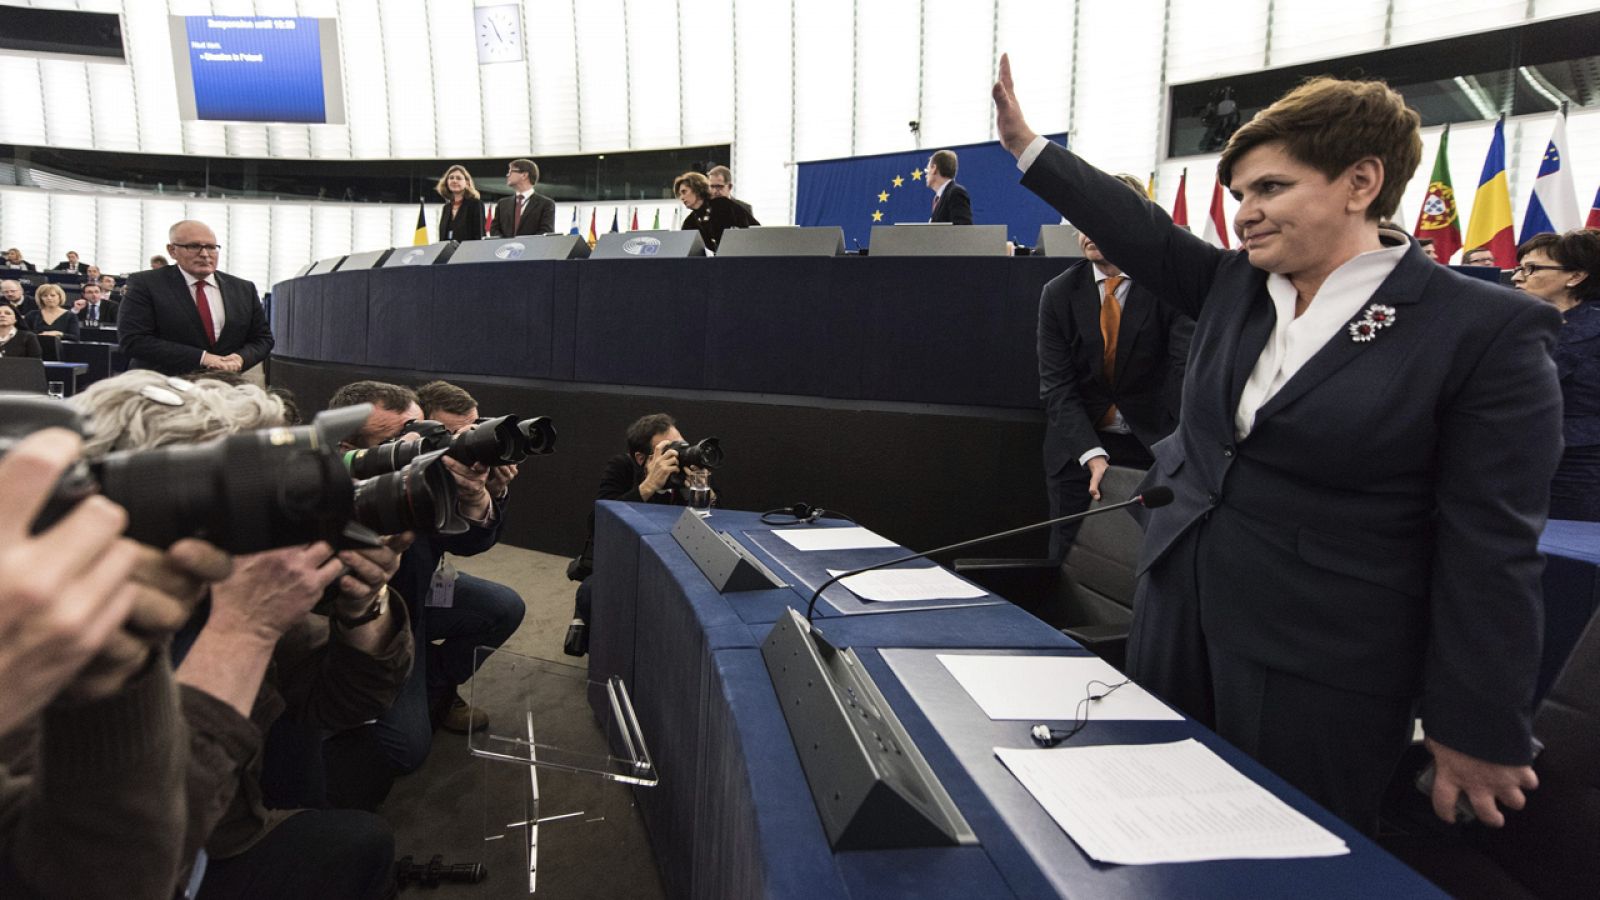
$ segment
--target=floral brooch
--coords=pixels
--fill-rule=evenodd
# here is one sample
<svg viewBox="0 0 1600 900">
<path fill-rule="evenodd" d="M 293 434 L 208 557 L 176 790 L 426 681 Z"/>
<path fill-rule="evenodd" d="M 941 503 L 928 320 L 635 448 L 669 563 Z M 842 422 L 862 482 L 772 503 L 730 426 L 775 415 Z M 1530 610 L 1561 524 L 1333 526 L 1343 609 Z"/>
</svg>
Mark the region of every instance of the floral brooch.
<svg viewBox="0 0 1600 900">
<path fill-rule="evenodd" d="M 1393 307 L 1376 303 L 1370 305 L 1364 312 L 1362 318 L 1348 325 L 1348 333 L 1355 342 L 1367 342 L 1373 340 L 1379 331 L 1393 324 L 1396 317 L 1396 311 Z"/>
</svg>

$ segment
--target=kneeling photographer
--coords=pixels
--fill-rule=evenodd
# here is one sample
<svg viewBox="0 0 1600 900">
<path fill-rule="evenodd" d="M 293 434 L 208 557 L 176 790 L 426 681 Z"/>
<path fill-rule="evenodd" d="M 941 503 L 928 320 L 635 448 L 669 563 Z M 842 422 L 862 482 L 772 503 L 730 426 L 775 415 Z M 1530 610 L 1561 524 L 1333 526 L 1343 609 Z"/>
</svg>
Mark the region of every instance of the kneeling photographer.
<svg viewBox="0 0 1600 900">
<path fill-rule="evenodd" d="M 663 412 L 637 418 L 625 431 L 626 451 L 606 460 L 596 499 L 705 507 L 717 504 L 717 495 L 710 485 L 710 470 L 721 463 L 723 453 L 715 437 L 691 445 L 682 436 L 673 417 Z M 591 507 L 587 522 L 587 538 L 580 555 L 568 564 L 568 579 L 580 582 L 575 599 L 574 617 L 564 643 L 564 653 L 573 656 L 585 656 L 588 646 L 588 624 L 591 614 L 595 515 Z"/>
<path fill-rule="evenodd" d="M 373 408 L 364 426 L 344 443 L 354 473 L 392 467 L 392 460 L 415 454 L 404 442 L 422 441 L 422 451 L 453 447 L 441 460 L 454 480 L 457 521 L 441 533 L 419 534 L 390 583 L 409 603 L 415 635 L 415 663 L 397 702 L 375 722 L 333 738 L 326 747 L 330 797 L 337 805 L 371 809 L 383 801 L 396 777 L 418 769 L 427 758 L 436 726 L 460 733 L 487 727 L 486 715 L 466 705 L 457 690 L 474 674 L 476 647 L 499 647 L 516 631 L 526 611 L 522 598 L 507 586 L 455 572 L 445 555 L 472 556 L 497 544 L 509 485 L 518 472 L 515 464 L 465 463 L 453 457 L 502 458 L 550 451 L 555 434 L 518 432 L 519 425 L 549 426 L 544 420 L 494 420 L 477 429 L 476 401 L 458 388 L 446 392 L 459 410 L 452 429 L 426 417 L 416 392 L 398 385 L 365 380 L 344 386 L 330 400 L 330 409 L 368 402 Z M 459 436 L 471 430 L 474 448 L 463 447 Z"/>
<path fill-rule="evenodd" d="M 387 823 L 371 813 L 345 810 L 271 808 L 262 779 L 316 777 L 304 772 L 274 773 L 269 737 L 282 734 L 275 723 L 312 736 L 356 726 L 389 708 L 411 667 L 412 643 L 405 603 L 391 601 L 387 584 L 411 535 L 387 538 L 382 546 L 336 551 L 327 539 L 284 546 L 273 516 L 255 502 L 214 511 L 229 520 L 230 543 L 280 547 L 237 557 L 233 575 L 215 586 L 175 646 L 183 712 L 190 730 L 187 794 L 189 821 L 185 858 L 196 863 L 200 897 L 383 897 L 392 885 L 393 835 Z M 178 453 L 203 453 L 199 442 L 286 424 L 283 401 L 252 385 L 176 379 L 137 370 L 96 384 L 75 401 L 90 421 L 89 454 L 171 447 Z M 298 484 L 315 515 L 334 514 L 317 526 L 329 540 L 356 501 L 326 437 L 320 437 L 334 509 L 324 510 L 316 492 Z M 218 464 L 226 492 L 253 476 L 280 477 L 269 463 L 248 476 Z M 193 483 L 159 486 L 176 499 L 192 493 Z M 306 752 L 281 764 L 315 767 L 317 754 Z M 260 444 L 287 445 L 290 433 L 281 428 Z M 206 484 L 206 472 L 176 469 L 194 483 Z M 312 612 L 326 599 L 326 616 Z M 231 462 L 250 461 L 247 450 Z"/>
</svg>

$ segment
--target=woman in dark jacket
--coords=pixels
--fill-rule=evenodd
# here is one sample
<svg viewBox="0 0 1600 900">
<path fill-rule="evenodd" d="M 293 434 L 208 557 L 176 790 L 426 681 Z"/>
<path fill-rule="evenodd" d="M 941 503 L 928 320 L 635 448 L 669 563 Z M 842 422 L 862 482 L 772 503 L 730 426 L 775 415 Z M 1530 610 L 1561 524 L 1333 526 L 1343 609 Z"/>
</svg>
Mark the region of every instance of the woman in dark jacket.
<svg viewBox="0 0 1600 900">
<path fill-rule="evenodd" d="M 0 302 L 0 357 L 7 356 L 37 358 L 41 357 L 41 348 L 36 336 L 30 331 L 20 328 L 15 310 L 8 303 Z"/>
<path fill-rule="evenodd" d="M 80 339 L 80 323 L 75 314 L 65 308 L 65 293 L 57 284 L 45 284 L 36 289 L 35 300 L 39 308 L 26 314 L 23 321 L 23 327 L 36 334 L 57 336 L 67 340 L 76 341 Z"/>
<path fill-rule="evenodd" d="M 674 192 L 690 213 L 683 221 L 682 230 L 698 230 L 708 251 L 715 252 L 726 229 L 748 227 L 754 223 L 753 219 L 730 198 L 711 196 L 708 177 L 697 172 L 687 172 L 674 180 Z"/>
<path fill-rule="evenodd" d="M 462 165 L 451 165 L 436 185 L 436 190 L 444 200 L 439 219 L 438 231 L 440 241 L 454 240 L 458 241 L 482 239 L 484 235 L 485 211 L 478 191 L 471 176 Z"/>
<path fill-rule="evenodd" d="M 1600 229 L 1578 229 L 1559 235 L 1551 233 L 1536 235 L 1518 248 L 1518 265 L 1513 274 L 1513 285 L 1555 306 L 1565 319 L 1554 354 L 1562 392 L 1564 452 L 1551 484 L 1550 518 L 1600 522 Z"/>
</svg>

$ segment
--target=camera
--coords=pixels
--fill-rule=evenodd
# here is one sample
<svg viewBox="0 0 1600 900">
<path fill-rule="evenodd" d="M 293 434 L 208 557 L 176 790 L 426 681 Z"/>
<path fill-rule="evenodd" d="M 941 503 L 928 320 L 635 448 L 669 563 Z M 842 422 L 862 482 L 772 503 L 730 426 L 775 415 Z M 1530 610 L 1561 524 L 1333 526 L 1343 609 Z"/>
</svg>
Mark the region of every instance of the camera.
<svg viewBox="0 0 1600 900">
<path fill-rule="evenodd" d="M 677 450 L 679 466 L 714 469 L 723 463 L 723 454 L 718 437 L 707 437 L 694 444 L 682 440 L 669 443 L 666 449 Z"/>
<path fill-rule="evenodd" d="M 364 478 L 397 471 L 422 455 L 439 452 L 466 465 L 478 464 L 498 466 L 520 463 L 530 455 L 544 455 L 554 451 L 556 436 L 554 425 L 548 417 L 536 417 L 519 421 L 514 415 L 480 420 L 472 428 L 452 436 L 443 424 L 432 420 L 414 420 L 408 423 L 397 437 L 376 447 L 345 453 L 345 461 L 353 477 Z M 417 435 L 417 441 L 401 440 L 408 435 Z"/>
<path fill-rule="evenodd" d="M 89 494 L 99 492 L 125 508 L 130 516 L 126 536 L 143 543 L 163 548 L 185 537 L 199 537 L 233 554 L 246 554 L 321 540 L 339 542 L 355 514 L 355 487 L 341 465 L 337 452 L 338 438 L 361 427 L 371 407 L 361 406 L 321 413 L 309 426 L 272 428 L 222 437 L 200 444 L 111 453 L 92 461 L 80 461 L 66 472 L 32 527 L 35 534 L 53 525 Z M 83 435 L 86 429 L 80 413 L 57 401 L 25 394 L 0 394 L 0 455 L 26 435 L 48 427 L 63 427 Z M 357 531 L 352 540 L 371 540 Z"/>
</svg>

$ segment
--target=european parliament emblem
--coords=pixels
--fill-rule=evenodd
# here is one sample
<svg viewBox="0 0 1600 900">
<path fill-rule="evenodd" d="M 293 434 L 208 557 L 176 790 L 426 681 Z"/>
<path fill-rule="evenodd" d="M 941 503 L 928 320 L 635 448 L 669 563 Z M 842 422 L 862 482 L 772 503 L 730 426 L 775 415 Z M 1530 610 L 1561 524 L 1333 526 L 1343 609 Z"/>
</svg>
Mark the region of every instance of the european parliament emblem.
<svg viewBox="0 0 1600 900">
<path fill-rule="evenodd" d="M 401 266 L 418 264 L 426 255 L 426 250 L 420 248 L 411 250 L 404 254 L 398 262 Z"/>
<path fill-rule="evenodd" d="M 525 244 L 521 242 L 512 242 L 503 245 L 495 250 L 495 257 L 502 260 L 513 260 L 520 259 L 524 254 L 527 248 Z"/>
<path fill-rule="evenodd" d="M 653 237 L 641 236 L 630 239 L 624 243 L 622 250 L 626 254 L 636 256 L 655 256 L 659 254 L 661 247 L 661 241 Z"/>
</svg>

